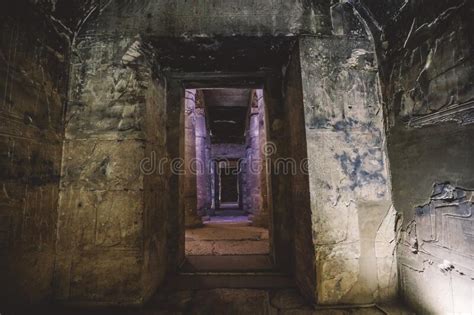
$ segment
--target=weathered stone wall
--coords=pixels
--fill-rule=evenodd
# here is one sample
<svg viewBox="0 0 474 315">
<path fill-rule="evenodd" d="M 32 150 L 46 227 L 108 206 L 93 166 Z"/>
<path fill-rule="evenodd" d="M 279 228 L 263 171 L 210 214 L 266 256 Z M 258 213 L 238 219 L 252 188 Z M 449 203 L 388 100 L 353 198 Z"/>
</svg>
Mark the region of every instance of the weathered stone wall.
<svg viewBox="0 0 474 315">
<path fill-rule="evenodd" d="M 284 161 L 296 162 L 292 165 L 288 164 L 287 168 L 291 175 L 290 180 L 289 194 L 287 197 L 292 201 L 288 204 L 289 210 L 293 214 L 294 236 L 294 257 L 294 272 L 296 281 L 301 291 L 306 298 L 311 301 L 317 301 L 317 297 L 315 261 L 315 248 L 313 242 L 313 231 L 312 227 L 309 184 L 308 176 L 307 172 L 308 164 L 304 162 L 307 157 L 307 148 L 303 104 L 302 78 L 299 47 L 296 43 L 291 53 L 290 61 L 285 69 L 284 92 L 284 101 L 286 109 L 289 155 Z"/>
<path fill-rule="evenodd" d="M 167 188 L 167 175 L 156 176 L 158 159 L 166 155 L 166 101 L 163 83 L 153 78 L 150 66 L 146 64 L 139 42 L 113 39 L 97 43 L 82 42 L 77 46 L 71 69 L 70 97 L 67 108 L 62 170 L 61 175 L 55 289 L 56 298 L 67 302 L 140 304 L 156 287 L 162 279 L 166 265 L 166 212 L 168 203 L 166 197 L 158 194 Z"/>
<path fill-rule="evenodd" d="M 211 180 L 210 169 L 211 165 L 210 154 L 211 147 L 210 140 L 210 136 L 207 128 L 204 99 L 201 92 L 198 89 L 196 96 L 195 124 L 196 146 L 197 172 L 196 176 L 197 188 L 197 209 L 198 215 L 203 216 L 208 214 L 212 204 L 211 197 Z"/>
<path fill-rule="evenodd" d="M 194 227 L 202 225 L 202 222 L 197 212 L 197 204 L 198 200 L 197 191 L 197 170 L 198 166 L 196 163 L 197 154 L 196 137 L 196 117 L 195 113 L 196 107 L 196 89 L 188 89 L 185 91 L 184 102 L 184 131 L 183 139 L 184 153 L 184 173 L 180 178 L 182 184 L 181 189 L 182 189 L 181 196 L 183 200 L 183 212 L 185 216 L 185 227 Z"/>
<path fill-rule="evenodd" d="M 250 103 L 250 108 L 248 118 L 246 134 L 246 151 L 244 156 L 242 157 L 245 161 L 243 165 L 244 175 L 243 196 L 244 209 L 251 214 L 258 213 L 260 209 L 260 205 L 258 199 L 260 195 L 260 174 L 258 170 L 260 159 L 259 152 L 259 135 L 258 106 L 256 98 L 255 91 L 253 91 L 252 99 Z"/>
<path fill-rule="evenodd" d="M 108 36 L 114 33 L 116 29 L 120 29 L 123 34 L 134 35 L 141 33 L 161 36 L 212 35 L 232 36 L 236 34 L 243 35 L 260 35 L 265 34 L 280 35 L 288 35 L 302 32 L 307 33 L 325 33 L 330 26 L 328 17 L 329 1 L 327 0 L 317 2 L 296 0 L 266 0 L 262 1 L 246 0 L 230 2 L 226 0 L 204 1 L 192 1 L 180 0 L 176 1 L 158 0 L 146 0 L 138 2 L 130 1 L 111 1 L 106 8 L 100 12 L 100 19 L 89 21 L 84 27 L 83 36 Z"/>
<path fill-rule="evenodd" d="M 171 170 L 168 164 L 159 170 L 158 160 L 169 156 L 169 150 L 167 146 L 169 141 L 169 132 L 166 127 L 169 119 L 166 95 L 167 84 L 164 80 L 152 77 L 152 81 L 148 83 L 145 98 L 145 114 L 144 121 L 146 134 L 145 149 L 145 159 L 141 164 L 140 172 L 144 173 L 144 192 L 143 235 L 143 269 L 142 276 L 143 286 L 142 295 L 144 300 L 150 295 L 154 293 L 165 277 L 167 272 L 169 241 L 167 234 L 170 225 L 168 224 L 169 212 L 173 209 L 171 205 L 176 203 L 170 196 L 163 193 L 171 190 L 170 186 Z M 146 162 L 156 157 L 156 166 L 151 173 L 147 173 Z"/>
<path fill-rule="evenodd" d="M 265 109 L 263 95 L 263 91 L 259 89 L 253 92 L 250 111 L 249 112 L 247 133 L 246 136 L 246 152 L 245 161 L 243 169 L 245 176 L 243 187 L 244 209 L 250 213 L 250 218 L 253 225 L 257 226 L 268 227 L 270 223 L 270 219 L 268 209 L 264 200 L 268 197 L 266 193 L 266 182 L 267 172 L 264 168 L 265 162 L 265 157 L 262 151 L 266 142 L 265 127 Z"/>
<path fill-rule="evenodd" d="M 378 90 L 378 77 L 373 44 L 348 4 L 338 4 L 332 7 L 334 36 L 328 38 L 302 37 L 299 42 L 302 74 L 307 149 L 309 168 L 310 199 L 312 212 L 313 240 L 316 251 L 317 302 L 321 304 L 354 303 L 371 302 L 395 297 L 397 292 L 394 232 L 395 214 L 392 204 L 384 139 L 383 116 Z"/>
<path fill-rule="evenodd" d="M 62 121 L 68 75 L 68 38 L 58 33 L 49 17 L 36 11 L 22 1 L 17 1 L 6 8 L 6 3 L 0 4 L 0 200 L 0 299 L 0 306 L 12 302 L 39 302 L 50 298 L 52 294 L 52 285 L 56 231 L 58 192 L 61 160 L 63 128 Z"/>
<path fill-rule="evenodd" d="M 290 174 L 286 172 L 276 170 L 278 161 L 290 157 L 289 146 L 291 139 L 288 130 L 290 123 L 288 120 L 288 115 L 283 97 L 283 78 L 275 73 L 267 77 L 264 83 L 263 91 L 267 116 L 266 121 L 267 126 L 266 131 L 266 139 L 267 143 L 264 152 L 268 181 L 266 193 L 268 194 L 268 206 L 271 224 L 269 228 L 271 252 L 276 263 L 279 268 L 284 271 L 290 273 L 294 272 L 295 253 L 294 242 L 294 230 L 295 230 L 292 201 L 291 196 Z M 305 221 L 304 226 L 310 225 L 310 221 Z"/>
<path fill-rule="evenodd" d="M 269 228 L 272 223 L 272 215 L 270 211 L 269 204 L 269 176 L 267 161 L 263 148 L 268 141 L 267 134 L 268 124 L 266 103 L 265 102 L 263 90 L 259 89 L 255 91 L 258 99 L 258 116 L 259 126 L 258 124 L 259 132 L 259 147 L 258 151 L 261 162 L 261 166 L 262 172 L 260 176 L 260 214 L 259 218 L 263 225 Z"/>
<path fill-rule="evenodd" d="M 394 14 L 397 18 L 388 20 L 385 29 L 385 44 L 380 54 L 383 77 L 383 91 L 387 114 L 388 144 L 391 167 L 394 203 L 397 210 L 403 217 L 400 244 L 398 248 L 399 269 L 401 290 L 405 299 L 422 314 L 470 313 L 474 312 L 474 280 L 474 258 L 472 232 L 472 202 L 470 190 L 474 188 L 473 146 L 474 130 L 473 39 L 474 25 L 472 18 L 474 12 L 472 1 L 443 1 L 429 2 L 417 0 L 405 5 L 400 4 Z"/>
<path fill-rule="evenodd" d="M 179 37 L 200 53 L 184 51 L 181 59 L 170 53 L 153 58 L 175 58 L 173 63 L 195 71 L 255 71 L 280 65 L 287 43 L 278 38 L 277 45 L 260 35 L 303 35 L 288 67 L 285 102 L 281 98 L 281 82 L 277 75 L 265 81 L 265 96 L 268 106 L 268 138 L 277 150 L 270 161 L 280 157 L 309 158 L 309 192 L 306 178 L 272 174 L 267 191 L 273 216 L 271 229 L 275 258 L 284 270 L 297 270 L 299 286 L 319 303 L 362 303 L 394 297 L 397 289 L 394 252 L 395 228 L 402 228 L 398 254 L 400 283 L 404 297 L 422 313 L 472 312 L 472 232 L 473 146 L 472 19 L 472 1 L 364 0 L 330 6 L 328 1 L 151 1 L 33 1 L 42 14 L 21 9 L 2 20 L 0 70 L 6 79 L 0 82 L 0 139 L 2 172 L 0 242 L 2 275 L 6 275 L 9 293 L 37 300 L 51 296 L 54 245 L 58 236 L 55 287 L 57 298 L 72 301 L 111 303 L 139 303 L 157 287 L 166 270 L 175 269 L 182 256 L 184 218 L 179 210 L 179 177 L 168 173 L 146 176 L 139 168 L 144 158 L 181 157 L 179 144 L 182 140 L 180 121 L 183 97 L 179 84 L 155 78 L 140 53 L 140 38 Z M 69 100 L 65 122 L 66 136 L 61 170 L 62 115 L 67 77 L 67 41 L 74 43 Z M 398 225 L 393 207 L 385 153 L 385 126 L 393 187 L 393 203 L 404 221 Z M 179 52 L 183 46 L 162 40 L 149 43 L 156 49 L 172 46 L 167 52 Z M 373 33 L 375 41 L 371 42 L 350 4 L 356 7 Z M 215 36 L 253 36 L 252 40 L 238 37 L 221 41 L 211 38 Z M 225 60 L 235 49 L 243 54 L 233 54 L 242 64 Z M 254 50 L 242 51 L 233 48 L 251 42 Z M 378 93 L 378 75 L 382 83 L 383 108 Z M 304 113 L 286 105 L 303 103 Z M 152 65 L 161 75 L 169 65 Z M 312 231 L 305 231 L 311 207 Z M 57 212 L 59 175 L 61 176 L 59 208 Z M 304 204 L 304 194 L 309 194 L 311 205 Z M 314 262 L 316 272 L 306 272 Z M 373 54 L 378 49 L 378 65 Z M 297 94 L 300 83 L 304 94 Z M 188 35 L 202 38 L 190 40 Z"/>
</svg>

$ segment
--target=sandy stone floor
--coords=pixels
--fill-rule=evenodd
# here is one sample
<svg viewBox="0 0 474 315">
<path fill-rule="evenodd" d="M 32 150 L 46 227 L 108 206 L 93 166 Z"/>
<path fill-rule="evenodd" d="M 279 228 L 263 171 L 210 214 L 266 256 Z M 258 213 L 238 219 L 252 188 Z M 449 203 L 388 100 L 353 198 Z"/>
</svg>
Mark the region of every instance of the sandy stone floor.
<svg viewBox="0 0 474 315">
<path fill-rule="evenodd" d="M 269 237 L 268 230 L 262 228 L 250 226 L 250 223 L 246 217 L 211 217 L 210 221 L 205 222 L 204 227 L 186 230 L 185 235 L 185 245 L 186 255 L 190 256 L 195 255 L 210 255 L 214 256 L 225 255 L 248 255 L 269 254 Z"/>
</svg>

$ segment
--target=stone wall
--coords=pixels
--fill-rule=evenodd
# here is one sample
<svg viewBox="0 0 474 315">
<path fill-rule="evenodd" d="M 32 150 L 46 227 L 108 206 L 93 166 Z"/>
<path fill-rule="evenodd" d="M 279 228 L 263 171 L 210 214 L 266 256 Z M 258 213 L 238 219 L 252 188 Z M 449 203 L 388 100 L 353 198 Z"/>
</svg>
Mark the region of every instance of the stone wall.
<svg viewBox="0 0 474 315">
<path fill-rule="evenodd" d="M 100 18 L 91 20 L 84 24 L 82 35 L 96 37 L 109 36 L 119 29 L 125 34 L 133 36 L 137 34 L 150 34 L 169 37 L 210 34 L 226 36 L 241 35 L 261 35 L 265 34 L 280 35 L 289 35 L 301 32 L 310 33 L 323 33 L 327 31 L 330 25 L 328 17 L 329 1 L 273 0 L 246 0 L 230 2 L 226 0 L 202 1 L 192 1 L 180 0 L 176 1 L 160 0 L 145 0 L 140 2 L 130 1 L 111 1 L 107 7 L 99 12 Z"/>
<path fill-rule="evenodd" d="M 185 227 L 194 227 L 202 225 L 202 222 L 197 212 L 197 204 L 198 200 L 197 191 L 197 173 L 196 171 L 198 166 L 195 161 L 199 157 L 197 156 L 196 135 L 196 116 L 195 112 L 196 108 L 196 98 L 197 94 L 195 89 L 188 89 L 185 91 L 184 102 L 184 111 L 183 115 L 184 125 L 183 145 L 184 149 L 183 155 L 184 159 L 184 172 L 183 176 L 180 176 L 182 193 L 180 195 L 183 200 L 183 212 L 185 216 Z"/>
<path fill-rule="evenodd" d="M 264 80 L 268 117 L 267 138 L 277 149 L 270 162 L 280 157 L 309 158 L 309 178 L 272 174 L 267 184 L 273 251 L 276 261 L 285 270 L 297 270 L 299 285 L 307 296 L 322 304 L 370 302 L 395 297 L 397 288 L 394 246 L 398 239 L 398 272 L 403 296 L 422 313 L 472 312 L 472 254 L 473 124 L 472 1 L 362 0 L 329 5 L 329 1 L 155 1 L 42 1 L 34 1 L 35 11 L 21 1 L 2 11 L 0 71 L 5 79 L 0 82 L 0 180 L 0 267 L 8 285 L 0 291 L 1 297 L 20 296 L 32 301 L 44 300 L 54 293 L 59 300 L 96 303 L 140 303 L 158 286 L 166 271 L 176 268 L 184 252 L 184 217 L 180 211 L 179 177 L 165 171 L 158 176 L 148 175 L 146 170 L 153 171 L 153 157 L 182 157 L 183 137 L 180 122 L 184 96 L 179 82 L 165 80 L 162 75 L 176 63 L 191 71 L 258 71 L 262 68 L 277 70 Z M 301 35 L 288 66 L 283 102 L 279 72 L 290 41 L 268 39 L 275 35 Z M 69 42 L 73 44 L 68 104 L 63 107 L 66 96 Z M 232 56 L 242 63 L 226 61 L 227 56 L 246 43 L 254 48 Z M 166 46 L 166 54 L 144 58 L 142 47 L 158 50 Z M 200 54 L 185 50 L 183 59 L 173 57 L 183 47 L 194 47 Z M 173 59 L 170 64 L 147 64 L 146 60 Z M 183 35 L 176 46 L 165 38 Z M 390 158 L 391 182 L 388 175 L 385 145 Z M 211 37 L 241 35 L 220 41 Z M 142 46 L 140 38 L 156 39 Z M 303 113 L 290 104 L 305 106 Z M 366 20 L 362 24 L 352 7 Z M 372 31 L 373 40 L 366 34 L 366 26 Z M 55 245 L 56 249 L 56 269 L 53 276 Z M 378 76 L 382 87 L 380 98 Z M 311 231 L 306 230 L 311 219 Z"/>
<path fill-rule="evenodd" d="M 397 293 L 394 229 L 396 215 L 392 203 L 383 125 L 383 111 L 378 86 L 378 75 L 373 44 L 362 25 L 352 12 L 351 5 L 339 4 L 332 7 L 334 36 L 328 38 L 302 37 L 299 42 L 301 64 L 307 152 L 309 161 L 309 179 L 312 216 L 313 240 L 316 251 L 317 302 L 321 304 L 354 303 L 366 303 L 393 298 Z"/>
<path fill-rule="evenodd" d="M 261 165 L 262 173 L 260 176 L 260 197 L 260 220 L 264 226 L 270 227 L 272 222 L 272 216 L 269 205 L 269 176 L 267 161 L 263 149 L 268 140 L 267 133 L 268 135 L 268 124 L 267 109 L 265 101 L 264 96 L 263 90 L 259 89 L 255 91 L 258 100 L 258 104 L 259 138 L 259 148 L 258 152 L 261 160 Z"/>
<path fill-rule="evenodd" d="M 387 114 L 388 144 L 393 186 L 394 205 L 403 218 L 398 256 L 401 290 L 405 299 L 422 314 L 473 313 L 474 285 L 472 223 L 470 191 L 474 188 L 473 146 L 474 130 L 473 44 L 472 37 L 474 26 L 472 22 L 473 1 L 443 1 L 429 2 L 417 0 L 395 10 L 396 19 L 389 19 L 385 28 L 385 44 L 380 54 L 383 76 L 382 84 Z"/>
<path fill-rule="evenodd" d="M 293 216 L 294 234 L 294 246 L 295 250 L 294 267 L 294 271 L 296 282 L 301 291 L 306 298 L 311 301 L 317 301 L 317 295 L 315 262 L 315 248 L 313 242 L 313 235 L 310 200 L 309 181 L 307 172 L 308 164 L 304 162 L 307 158 L 307 148 L 305 128 L 302 85 L 302 77 L 299 45 L 295 44 L 291 53 L 290 61 L 285 70 L 286 70 L 283 90 L 287 121 L 289 155 L 287 155 L 292 158 L 284 160 L 297 162 L 287 170 L 291 171 L 289 193 L 287 197 L 292 201 L 288 204 L 289 209 Z"/>
<path fill-rule="evenodd" d="M 0 277 L 2 284 L 0 288 L 0 306 L 12 302 L 38 302 L 51 298 L 56 234 L 58 191 L 61 160 L 63 127 L 62 122 L 68 76 L 68 66 L 69 38 L 57 30 L 49 17 L 21 1 L 16 1 L 5 8 L 6 3 L 0 4 L 0 200 Z"/>
<path fill-rule="evenodd" d="M 78 45 L 71 67 L 70 97 L 67 108 L 63 159 L 60 187 L 57 253 L 55 282 L 56 298 L 68 302 L 111 304 L 130 304 L 141 303 L 156 287 L 161 280 L 166 269 L 166 224 L 167 198 L 158 194 L 167 188 L 167 173 L 155 177 L 157 159 L 166 155 L 166 97 L 164 82 L 154 78 L 138 42 L 115 39 L 92 44 L 84 42 Z"/>
<path fill-rule="evenodd" d="M 246 149 L 245 162 L 243 170 L 245 175 L 244 190 L 243 196 L 244 198 L 244 209 L 250 213 L 250 218 L 253 225 L 260 226 L 268 228 L 270 221 L 268 210 L 265 200 L 268 197 L 266 193 L 266 185 L 267 173 L 265 167 L 265 157 L 262 151 L 266 142 L 265 123 L 265 109 L 263 95 L 263 91 L 259 89 L 253 92 L 253 94 L 249 112 L 248 123 L 246 138 Z"/>
<path fill-rule="evenodd" d="M 210 154 L 211 149 L 210 136 L 207 127 L 206 114 L 204 100 L 201 93 L 198 89 L 196 97 L 195 124 L 196 146 L 196 158 L 198 162 L 197 167 L 197 211 L 200 216 L 208 215 L 212 204 L 211 197 L 211 178 L 210 169 L 211 165 Z"/>
</svg>

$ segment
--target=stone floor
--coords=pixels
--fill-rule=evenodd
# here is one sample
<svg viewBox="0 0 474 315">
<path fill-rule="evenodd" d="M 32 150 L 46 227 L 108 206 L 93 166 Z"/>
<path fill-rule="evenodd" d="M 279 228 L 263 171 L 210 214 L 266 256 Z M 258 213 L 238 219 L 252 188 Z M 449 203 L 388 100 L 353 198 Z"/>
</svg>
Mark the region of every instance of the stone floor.
<svg viewBox="0 0 474 315">
<path fill-rule="evenodd" d="M 268 230 L 263 228 L 250 226 L 250 222 L 246 216 L 230 217 L 221 217 L 211 217 L 209 221 L 206 221 L 203 227 L 191 229 L 187 229 L 185 235 L 185 245 L 186 255 L 211 255 L 215 256 L 224 255 L 261 255 L 269 253 L 269 237 Z"/>
<path fill-rule="evenodd" d="M 388 305 L 381 306 L 369 305 L 359 308 L 329 307 L 315 307 L 306 302 L 294 287 L 285 285 L 262 289 L 250 289 L 246 286 L 239 288 L 229 288 L 229 282 L 214 288 L 206 288 L 200 283 L 196 286 L 190 285 L 189 281 L 197 281 L 185 279 L 184 286 L 165 284 L 166 289 L 158 292 L 142 307 L 84 308 L 60 307 L 38 307 L 34 309 L 9 311 L 0 309 L 0 315 L 46 314 L 57 315 L 105 315 L 109 314 L 120 315 L 185 315 L 211 315 L 215 314 L 236 315 L 380 315 L 388 314 L 397 315 L 413 314 L 398 306 Z M 245 272 L 250 271 L 270 271 L 273 267 L 268 255 L 269 251 L 269 239 L 268 230 L 251 226 L 247 218 L 243 216 L 235 217 L 212 217 L 200 228 L 186 230 L 186 253 L 188 259 L 182 270 L 183 272 L 204 271 L 220 272 L 222 268 L 226 270 Z M 274 285 L 274 280 L 268 280 Z"/>
<path fill-rule="evenodd" d="M 33 311 L 13 312 L 6 312 L 1 315 L 29 314 L 94 315 L 112 314 L 123 315 L 127 314 L 146 315 L 202 315 L 222 314 L 229 315 L 346 315 L 352 314 L 357 315 L 404 315 L 413 314 L 398 306 L 387 306 L 379 307 L 370 305 L 362 308 L 312 308 L 294 289 L 272 290 L 238 289 L 213 289 L 211 290 L 186 290 L 158 293 L 144 306 L 140 308 L 117 308 L 83 309 L 62 308 L 46 309 L 37 308 Z"/>
</svg>

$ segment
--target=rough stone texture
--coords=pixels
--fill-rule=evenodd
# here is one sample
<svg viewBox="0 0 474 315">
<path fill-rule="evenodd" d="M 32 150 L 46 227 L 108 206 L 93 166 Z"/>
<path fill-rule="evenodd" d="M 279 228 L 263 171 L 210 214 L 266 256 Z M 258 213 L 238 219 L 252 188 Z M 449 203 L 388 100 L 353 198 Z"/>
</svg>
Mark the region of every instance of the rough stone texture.
<svg viewBox="0 0 474 315">
<path fill-rule="evenodd" d="M 56 298 L 67 302 L 80 301 L 87 303 L 119 303 L 132 304 L 139 303 L 154 291 L 162 279 L 166 268 L 166 227 L 157 223 L 166 221 L 167 199 L 158 197 L 157 192 L 167 189 L 167 170 L 158 169 L 158 159 L 166 155 L 166 103 L 164 89 L 158 80 L 152 79 L 150 70 L 139 50 L 139 44 L 130 45 L 128 50 L 123 49 L 127 43 L 111 41 L 92 46 L 80 46 L 73 60 L 70 90 L 71 97 L 67 111 L 63 161 L 61 174 L 55 290 Z M 117 47 L 121 47 L 125 55 L 117 56 Z M 110 63 L 109 54 L 114 54 L 115 63 Z M 161 177 L 149 175 L 161 172 Z"/>
<path fill-rule="evenodd" d="M 415 209 L 415 218 L 407 226 L 403 234 L 400 251 L 400 269 L 402 273 L 401 282 L 406 293 L 411 295 L 414 290 L 423 285 L 424 274 L 428 273 L 432 275 L 430 283 L 438 289 L 423 292 L 423 300 L 408 299 L 418 307 L 416 308 L 445 313 L 450 313 L 453 309 L 455 313 L 469 313 L 473 310 L 472 299 L 472 261 L 473 261 L 471 236 L 473 231 L 472 214 L 474 207 L 474 192 L 453 186 L 448 183 L 438 183 L 433 186 L 433 191 L 429 202 Z M 437 300 L 440 294 L 450 294 L 452 304 L 440 304 Z M 429 302 L 431 309 L 423 305 L 425 301 Z M 452 282 L 449 287 L 442 284 L 447 281 Z M 446 253 L 446 249 L 450 249 L 449 257 Z M 423 261 L 418 260 L 421 255 Z"/>
<path fill-rule="evenodd" d="M 456 192 L 467 191 L 474 188 L 473 148 L 474 127 L 472 123 L 474 90 L 472 81 L 473 69 L 473 44 L 472 37 L 474 26 L 472 22 L 473 1 L 437 1 L 428 7 L 424 1 L 411 1 L 408 5 L 398 4 L 389 12 L 398 18 L 385 20 L 385 49 L 381 46 L 379 59 L 383 73 L 382 88 L 387 115 L 387 137 L 392 178 L 394 205 L 403 220 L 400 225 L 402 241 L 398 247 L 400 282 L 402 295 L 422 314 L 473 313 L 473 255 L 472 218 L 463 218 L 469 208 L 460 196 L 442 197 L 450 207 L 440 208 L 439 189 L 448 191 L 457 186 Z M 438 266 L 443 265 L 445 260 L 454 265 L 454 269 L 442 270 Z M 427 204 L 430 210 L 419 208 Z M 450 185 L 438 186 L 442 182 Z M 433 215 L 428 219 L 428 212 Z"/>
<path fill-rule="evenodd" d="M 211 148 L 210 141 L 210 136 L 207 130 L 206 116 L 204 100 L 199 90 L 198 89 L 197 94 L 195 117 L 195 129 L 196 141 L 197 177 L 196 181 L 197 183 L 197 211 L 200 216 L 208 215 L 212 206 L 211 183 L 211 175 L 210 171 L 211 163 L 210 155 Z"/>
<path fill-rule="evenodd" d="M 282 171 L 276 171 L 276 166 L 279 159 L 285 159 L 291 156 L 288 149 L 291 140 L 288 136 L 289 123 L 283 96 L 282 85 L 283 87 L 282 77 L 275 74 L 267 77 L 264 83 L 264 97 L 267 117 L 266 120 L 267 124 L 266 137 L 269 144 L 269 149 L 266 154 L 266 159 L 267 169 L 269 170 L 267 188 L 269 213 L 271 213 L 271 225 L 269 229 L 271 242 L 271 250 L 277 266 L 281 269 L 289 273 L 294 273 L 295 250 L 294 245 L 294 212 L 293 201 L 291 197 L 291 188 L 289 180 L 289 174 Z M 303 222 L 299 229 L 305 229 L 310 225 L 310 221 L 308 220 Z"/>
<path fill-rule="evenodd" d="M 262 150 L 265 148 L 266 139 L 265 108 L 262 90 L 258 89 L 253 92 L 251 107 L 249 111 L 249 118 L 247 132 L 245 163 L 243 167 L 245 173 L 243 189 L 244 209 L 250 213 L 253 225 L 269 228 L 270 220 L 268 209 L 264 200 L 268 198 L 266 191 L 266 182 L 268 175 L 265 166 L 265 157 Z"/>
<path fill-rule="evenodd" d="M 313 240 L 316 252 L 317 300 L 319 304 L 352 303 L 366 303 L 395 297 L 397 292 L 396 263 L 393 250 L 395 234 L 393 228 L 380 229 L 387 216 L 392 218 L 391 197 L 384 143 L 383 116 L 378 90 L 378 78 L 373 45 L 361 24 L 355 18 L 350 26 L 356 32 L 322 40 L 304 36 L 299 42 L 303 87 L 303 96 L 309 170 L 310 196 L 313 227 Z M 376 240 L 393 249 L 385 252 L 375 250 Z"/>
<path fill-rule="evenodd" d="M 0 305 L 17 301 L 38 302 L 51 297 L 54 260 L 54 248 L 56 236 L 58 189 L 61 160 L 63 124 L 63 106 L 66 96 L 68 57 L 68 42 L 56 31 L 48 17 L 22 1 L 18 1 L 7 10 L 4 3 L 0 4 L 0 204 L 0 277 L 2 284 L 0 291 Z"/>
<path fill-rule="evenodd" d="M 291 171 L 289 196 L 292 202 L 288 205 L 292 211 L 295 228 L 294 233 L 295 260 L 294 265 L 295 280 L 305 297 L 313 301 L 317 301 L 316 289 L 315 247 L 313 243 L 313 232 L 312 225 L 306 223 L 311 222 L 312 211 L 310 203 L 310 197 L 308 173 L 308 163 L 303 162 L 307 159 L 307 151 L 304 116 L 303 105 L 302 79 L 299 48 L 296 44 L 291 54 L 291 58 L 286 70 L 286 74 L 284 84 L 284 101 L 286 106 L 289 143 L 289 150 L 292 161 L 296 162 L 293 167 L 287 167 Z"/>
<path fill-rule="evenodd" d="M 154 34 L 158 36 L 180 36 L 210 34 L 229 36 L 236 34 L 259 35 L 266 34 L 279 35 L 277 34 L 287 35 L 301 32 L 310 33 L 325 33 L 329 31 L 330 22 L 328 17 L 329 1 L 314 2 L 296 0 L 288 1 L 274 0 L 258 1 L 248 0 L 231 3 L 225 0 L 190 2 L 185 0 L 173 1 L 163 0 L 157 1 L 147 0 L 138 2 L 121 2 L 111 1 L 100 13 L 100 19 L 86 21 L 81 36 L 107 36 L 114 33 L 118 27 L 123 30 L 123 33 L 132 36 L 143 33 Z"/>
<path fill-rule="evenodd" d="M 197 164 L 194 163 L 198 157 L 196 153 L 198 148 L 196 146 L 196 122 L 195 118 L 196 100 L 196 90 L 192 89 L 188 89 L 185 91 L 184 104 L 184 131 L 183 140 L 184 138 L 184 151 L 183 155 L 184 159 L 184 173 L 182 176 L 181 197 L 183 204 L 183 210 L 186 227 L 193 227 L 202 225 L 201 219 L 198 215 L 197 208 L 198 204 L 197 187 Z"/>
<path fill-rule="evenodd" d="M 173 72 L 225 71 L 274 72 L 263 81 L 268 112 L 268 138 L 278 149 L 271 162 L 280 157 L 310 158 L 310 206 L 300 197 L 308 195 L 307 178 L 272 174 L 267 184 L 272 225 L 270 231 L 275 261 L 286 270 L 317 270 L 297 279 L 307 298 L 317 291 L 319 303 L 360 302 L 394 296 L 394 226 L 401 229 L 398 264 L 403 296 L 422 313 L 472 312 L 472 269 L 472 224 L 465 218 L 439 215 L 440 209 L 449 209 L 453 214 L 466 216 L 473 183 L 472 34 L 473 1 L 379 0 L 341 1 L 239 1 L 159 1 L 33 0 L 1 2 L 2 28 L 0 70 L 5 79 L 0 82 L 0 144 L 1 148 L 0 239 L 2 275 L 6 274 L 7 293 L 30 301 L 45 300 L 51 295 L 54 245 L 57 240 L 55 286 L 57 298 L 88 302 L 110 302 L 135 303 L 143 300 L 157 286 L 167 267 L 174 270 L 184 254 L 184 218 L 179 209 L 179 181 L 176 175 L 147 176 L 137 173 L 136 163 L 156 152 L 157 157 L 180 157 L 182 81 L 172 79 Z M 285 64 L 295 38 L 275 35 L 303 35 L 293 53 L 303 61 L 288 66 L 303 69 L 301 82 L 289 87 L 287 95 L 281 94 L 281 66 Z M 381 119 L 384 113 L 395 210 L 391 203 Z M 289 110 L 282 96 L 305 107 L 304 114 Z M 377 97 L 376 51 L 383 103 Z M 152 65 L 136 68 L 142 61 L 145 46 Z M 62 107 L 67 79 L 70 85 L 68 106 Z M 71 77 L 67 77 L 69 42 L 72 46 Z M 425 211 L 444 224 L 444 228 L 432 223 Z M 245 78 L 242 82 L 255 88 L 257 80 Z M 439 190 L 460 194 L 439 198 Z M 369 41 L 363 26 L 371 30 L 374 42 Z M 303 131 L 288 124 L 297 118 Z M 427 236 L 430 229 L 439 237 L 435 242 Z M 61 166 L 63 127 L 66 138 Z M 313 233 L 307 231 L 311 213 Z M 305 131 L 307 142 L 297 137 Z M 299 83 L 305 94 L 298 95 Z M 286 312 L 313 312 L 307 309 Z M 296 146 L 288 134 L 296 136 Z M 354 7 L 364 23 L 353 13 Z"/>
</svg>

